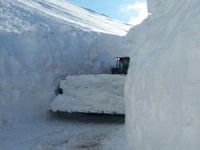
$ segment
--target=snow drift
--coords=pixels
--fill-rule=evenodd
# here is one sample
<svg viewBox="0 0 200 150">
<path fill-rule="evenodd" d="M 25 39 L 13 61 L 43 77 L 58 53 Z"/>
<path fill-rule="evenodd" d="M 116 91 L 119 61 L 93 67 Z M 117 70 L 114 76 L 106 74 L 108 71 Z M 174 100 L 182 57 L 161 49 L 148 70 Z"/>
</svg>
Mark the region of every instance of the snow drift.
<svg viewBox="0 0 200 150">
<path fill-rule="evenodd" d="M 199 99 L 200 95 L 200 43 L 200 33 L 199 29 L 200 17 L 200 0 L 184 0 L 180 1 L 168 0 L 148 0 L 148 8 L 151 15 L 140 25 L 131 30 L 128 35 L 128 38 L 135 50 L 132 54 L 131 65 L 126 86 L 126 90 L 127 102 L 126 106 L 127 110 L 127 118 L 126 120 L 130 149 L 135 150 L 200 150 L 200 145 L 199 141 L 200 135 L 200 110 L 200 103 Z"/>
<path fill-rule="evenodd" d="M 0 123 L 4 120 L 12 121 L 25 118 L 25 119 L 42 114 L 47 110 L 50 102 L 54 96 L 54 92 L 59 80 L 69 74 L 98 73 L 104 73 L 108 72 L 113 63 L 113 58 L 118 55 L 122 56 L 130 54 L 121 36 L 125 34 L 130 26 L 125 25 L 89 10 L 75 6 L 63 0 L 58 1 L 52 0 L 6 0 L 0 2 L 0 80 Z"/>
</svg>

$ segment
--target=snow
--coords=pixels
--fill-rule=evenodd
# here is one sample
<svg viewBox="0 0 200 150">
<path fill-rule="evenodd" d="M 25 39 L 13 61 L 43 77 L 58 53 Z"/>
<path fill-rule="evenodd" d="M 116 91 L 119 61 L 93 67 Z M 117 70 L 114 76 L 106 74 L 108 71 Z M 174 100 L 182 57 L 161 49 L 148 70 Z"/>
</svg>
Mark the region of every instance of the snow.
<svg viewBox="0 0 200 150">
<path fill-rule="evenodd" d="M 64 0 L 58 0 L 60 1 L 54 0 L 16 0 L 10 1 L 12 0 L 5 0 L 7 1 L 2 1 L 1 4 L 5 6 L 5 3 L 7 6 L 11 5 L 15 5 L 15 7 L 20 7 L 32 13 L 38 13 L 42 16 L 46 16 L 52 18 L 58 22 L 61 22 L 68 25 L 70 24 L 77 27 L 81 28 L 82 30 L 100 32 L 122 36 L 126 35 L 127 31 L 132 27 L 129 25 L 124 24 L 116 20 L 110 18 L 104 15 L 99 14 L 91 10 L 79 7 Z M 4 21 L 2 25 L 0 25 L 0 29 L 6 30 L 4 29 L 6 28 L 9 30 L 13 29 L 11 30 L 17 31 L 19 27 L 24 30 L 29 26 L 31 29 L 31 23 L 33 23 L 34 22 L 30 22 L 27 24 L 23 24 L 27 22 L 25 22 L 19 18 L 18 19 L 18 15 L 25 17 L 23 13 L 15 10 L 16 12 L 13 17 L 13 15 L 8 13 L 7 12 L 5 17 L 4 14 L 4 8 L 2 11 L 3 15 L 0 16 L 5 19 L 5 23 Z M 7 20 L 8 16 L 10 19 L 12 18 L 14 22 L 8 22 L 11 20 Z M 14 28 L 8 24 L 10 23 L 12 24 L 14 23 L 15 24 Z M 29 18 L 30 20 L 33 18 Z M 26 16 L 29 17 L 31 16 Z"/>
<path fill-rule="evenodd" d="M 200 12 L 199 8 L 200 2 L 199 0 L 184 0 L 180 1 L 170 0 L 161 1 L 153 0 L 148 0 L 148 9 L 151 14 L 141 25 L 137 26 L 129 32 L 127 38 L 131 41 L 133 49 L 130 68 L 126 85 L 126 118 L 126 128 L 128 136 L 129 145 L 131 150 L 197 150 L 200 148 L 199 137 L 200 133 L 199 129 L 200 125 L 200 114 L 199 110 L 200 106 L 199 100 L 200 80 L 200 69 L 199 71 L 200 57 L 199 53 L 200 45 L 200 34 L 199 30 Z"/>
<path fill-rule="evenodd" d="M 65 80 L 61 81 L 60 86 L 61 89 L 63 89 L 63 94 L 59 94 L 52 102 L 49 109 L 55 112 L 57 111 L 66 112 L 83 112 L 112 114 L 124 114 L 125 112 L 124 91 L 124 87 L 126 76 L 122 75 L 102 74 L 98 75 L 87 75 L 71 76 L 67 76 Z"/>
<path fill-rule="evenodd" d="M 1 15 L 6 20 L 1 20 L 0 41 L 0 90 L 0 110 L 0 116 L 12 121 L 29 117 L 33 115 L 40 115 L 48 109 L 49 104 L 55 96 L 54 91 L 60 80 L 64 78 L 66 75 L 70 75 L 92 73 L 109 73 L 110 69 L 113 65 L 115 56 L 128 56 L 130 51 L 127 47 L 126 41 L 122 39 L 122 37 L 92 31 L 84 31 L 80 28 L 61 22 L 55 18 L 44 15 L 30 7 L 22 4 L 17 1 L 7 1 L 1 1 Z M 23 26 L 20 26 L 20 23 L 12 20 L 20 21 Z M 13 113 L 14 111 L 17 116 L 13 117 Z M 30 111 L 34 113 L 26 113 Z"/>
<path fill-rule="evenodd" d="M 67 139 L 74 136 L 74 142 L 86 142 L 79 138 L 79 134 L 88 137 L 95 128 L 102 127 L 93 134 L 98 134 L 106 132 L 109 134 L 102 139 L 107 139 L 107 137 L 113 137 L 113 133 L 124 127 L 120 125 L 113 124 L 109 125 L 103 124 L 98 126 L 97 124 L 92 125 L 87 123 L 81 124 L 69 121 L 64 122 L 48 119 L 48 113 L 49 106 L 55 95 L 54 91 L 60 80 L 69 75 L 109 73 L 114 61 L 114 57 L 119 56 L 125 56 L 129 55 L 130 49 L 128 49 L 126 41 L 120 36 L 125 35 L 126 29 L 124 30 L 125 25 L 120 23 L 115 26 L 116 22 L 100 15 L 79 7 L 73 6 L 67 2 L 63 5 L 62 1 L 41 1 L 37 0 L 32 1 L 4 0 L 0 0 L 0 80 L 0 149 L 8 150 L 47 149 L 62 149 L 66 146 L 65 141 L 65 134 Z M 94 18 L 83 23 L 86 17 L 82 19 L 83 15 L 79 17 L 80 13 L 90 15 Z M 107 23 L 115 29 L 104 30 Z M 97 19 L 102 20 L 102 24 L 94 24 Z M 72 15 L 68 15 L 64 10 L 71 12 Z M 55 10 L 51 6 L 56 6 Z M 73 21 L 69 21 L 69 17 Z M 115 128 L 117 126 L 120 128 Z"/>
<path fill-rule="evenodd" d="M 124 125 L 121 123 L 109 121 L 110 118 L 104 119 L 97 117 L 90 117 L 88 122 L 88 116 L 81 115 L 77 117 L 67 116 L 63 118 L 58 118 L 52 117 L 39 120 L 30 120 L 28 123 L 27 121 L 15 124 L 9 124 L 3 127 L 0 127 L 0 148 L 4 150 L 25 150 L 29 149 L 40 150 L 73 150 L 86 150 L 84 149 L 93 150 L 118 150 L 118 147 L 122 147 L 124 145 L 125 141 L 124 142 L 125 134 Z M 118 140 L 122 141 L 119 146 Z"/>
</svg>

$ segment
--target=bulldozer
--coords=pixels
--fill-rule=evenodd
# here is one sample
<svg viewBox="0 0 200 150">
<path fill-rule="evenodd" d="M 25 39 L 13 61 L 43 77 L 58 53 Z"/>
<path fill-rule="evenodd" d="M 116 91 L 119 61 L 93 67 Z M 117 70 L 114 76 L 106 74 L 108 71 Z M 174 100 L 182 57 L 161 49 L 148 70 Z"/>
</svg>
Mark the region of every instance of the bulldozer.
<svg viewBox="0 0 200 150">
<path fill-rule="evenodd" d="M 124 86 L 126 78 L 125 73 L 126 75 L 128 70 L 130 59 L 129 57 L 116 57 L 116 66 L 111 69 L 112 74 L 101 74 L 97 75 L 93 74 L 86 75 L 68 76 L 63 80 L 61 81 L 56 93 L 58 94 L 54 99 L 50 105 L 50 110 L 53 112 L 84 113 L 107 114 L 118 114 L 122 115 L 125 114 L 124 90 Z"/>
<path fill-rule="evenodd" d="M 112 74 L 127 74 L 128 69 L 129 67 L 130 57 L 117 57 L 115 58 L 116 62 L 116 67 L 112 68 L 111 69 Z"/>
</svg>

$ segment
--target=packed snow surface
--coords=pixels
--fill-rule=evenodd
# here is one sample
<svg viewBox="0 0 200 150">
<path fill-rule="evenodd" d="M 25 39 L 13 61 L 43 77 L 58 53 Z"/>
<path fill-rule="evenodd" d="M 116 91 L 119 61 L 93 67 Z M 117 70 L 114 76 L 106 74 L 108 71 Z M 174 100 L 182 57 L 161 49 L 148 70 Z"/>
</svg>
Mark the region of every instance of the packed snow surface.
<svg viewBox="0 0 200 150">
<path fill-rule="evenodd" d="M 121 122 L 117 122 L 118 118 L 115 118 L 107 116 L 102 117 L 98 116 L 76 115 L 66 115 L 66 114 L 61 117 L 48 117 L 41 119 L 37 119 L 26 121 L 22 121 L 21 123 L 11 124 L 8 122 L 0 127 L 0 149 L 3 150 L 122 150 L 121 149 L 126 150 L 126 146 L 124 124 Z"/>
<path fill-rule="evenodd" d="M 132 52 L 132 56 L 130 68 L 126 85 L 126 90 L 125 94 L 127 98 L 126 106 L 127 110 L 126 120 L 128 137 L 131 150 L 200 150 L 200 99 L 199 101 L 200 93 L 200 32 L 199 28 L 200 20 L 200 0 L 183 0 L 179 1 L 175 0 L 148 0 L 148 8 L 151 15 L 140 25 L 131 30 L 128 35 L 128 38 L 135 50 Z"/>
<path fill-rule="evenodd" d="M 55 112 L 57 111 L 66 112 L 75 112 L 94 113 L 117 114 L 124 114 L 125 105 L 124 98 L 124 87 L 126 76 L 122 75 L 102 74 L 100 75 L 87 75 L 71 76 L 67 76 L 65 80 L 61 81 L 60 86 L 61 89 L 63 89 L 63 94 L 59 94 L 53 101 L 51 104 L 50 109 Z"/>
</svg>

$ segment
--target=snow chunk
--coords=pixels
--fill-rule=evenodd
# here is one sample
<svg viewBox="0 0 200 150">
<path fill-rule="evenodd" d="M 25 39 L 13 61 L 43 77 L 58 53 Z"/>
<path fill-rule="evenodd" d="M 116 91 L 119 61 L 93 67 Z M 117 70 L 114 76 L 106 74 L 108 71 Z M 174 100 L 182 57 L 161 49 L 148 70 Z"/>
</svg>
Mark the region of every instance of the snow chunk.
<svg viewBox="0 0 200 150">
<path fill-rule="evenodd" d="M 149 0 L 148 3 L 151 15 L 148 19 L 144 21 L 142 25 L 138 26 L 129 33 L 128 38 L 132 43 L 135 50 L 132 54 L 131 64 L 126 85 L 126 97 L 127 101 L 126 106 L 127 112 L 126 119 L 127 131 L 131 150 L 199 150 L 200 146 L 199 140 L 200 136 L 200 110 L 200 103 L 199 99 L 200 95 L 200 49 L 200 34 L 199 30 L 200 16 L 199 10 L 200 0 L 184 0 L 180 1 L 168 0 Z"/>
<path fill-rule="evenodd" d="M 50 108 L 52 111 L 75 112 L 84 112 L 99 113 L 120 114 L 124 114 L 124 85 L 126 76 L 120 75 L 104 74 L 100 74 L 102 75 L 89 75 L 71 76 L 67 76 L 66 79 L 61 82 L 60 86 L 63 90 L 63 94 L 62 95 L 58 95 L 51 104 Z"/>
</svg>

